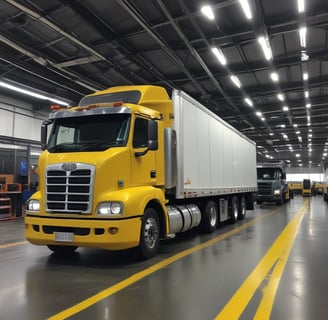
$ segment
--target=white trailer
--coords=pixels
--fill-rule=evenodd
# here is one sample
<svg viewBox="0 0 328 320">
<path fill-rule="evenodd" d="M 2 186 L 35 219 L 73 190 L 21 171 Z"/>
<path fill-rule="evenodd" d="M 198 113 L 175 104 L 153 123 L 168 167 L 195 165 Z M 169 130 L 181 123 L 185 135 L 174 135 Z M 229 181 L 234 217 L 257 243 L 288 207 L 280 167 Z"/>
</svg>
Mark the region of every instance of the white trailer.
<svg viewBox="0 0 328 320">
<path fill-rule="evenodd" d="M 182 91 L 174 90 L 172 94 L 174 113 L 173 129 L 176 133 L 176 158 L 177 166 L 175 196 L 175 201 L 182 199 L 196 203 L 201 209 L 204 228 L 208 231 L 212 231 L 211 224 L 203 220 L 211 220 L 215 223 L 213 216 L 206 219 L 206 212 L 218 212 L 219 221 L 241 219 L 245 217 L 246 209 L 253 210 L 253 195 L 257 190 L 256 159 L 256 144 L 249 139 L 197 101 Z M 167 170 L 170 171 L 171 165 L 169 164 Z M 172 179 L 166 178 L 171 183 Z"/>
</svg>

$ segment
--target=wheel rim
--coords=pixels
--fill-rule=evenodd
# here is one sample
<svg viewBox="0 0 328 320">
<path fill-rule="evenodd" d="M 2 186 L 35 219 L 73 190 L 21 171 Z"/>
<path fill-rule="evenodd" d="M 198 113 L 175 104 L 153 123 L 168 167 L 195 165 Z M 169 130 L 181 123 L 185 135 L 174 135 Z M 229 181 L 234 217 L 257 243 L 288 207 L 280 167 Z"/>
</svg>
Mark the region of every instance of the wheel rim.
<svg viewBox="0 0 328 320">
<path fill-rule="evenodd" d="M 235 201 L 234 200 L 233 207 L 233 214 L 235 221 L 238 217 L 238 203 Z"/>
<path fill-rule="evenodd" d="M 245 199 L 242 199 L 241 204 L 241 214 L 243 217 L 246 213 L 246 203 Z"/>
<path fill-rule="evenodd" d="M 210 215 L 209 213 L 210 220 L 210 224 L 211 226 L 215 226 L 216 225 L 217 215 L 217 211 L 215 207 L 211 207 L 210 210 Z"/>
<path fill-rule="evenodd" d="M 148 248 L 154 248 L 156 244 L 158 237 L 159 232 L 158 231 L 158 227 L 155 219 L 153 218 L 148 218 L 145 224 L 144 232 L 144 236 L 145 244 Z"/>
</svg>

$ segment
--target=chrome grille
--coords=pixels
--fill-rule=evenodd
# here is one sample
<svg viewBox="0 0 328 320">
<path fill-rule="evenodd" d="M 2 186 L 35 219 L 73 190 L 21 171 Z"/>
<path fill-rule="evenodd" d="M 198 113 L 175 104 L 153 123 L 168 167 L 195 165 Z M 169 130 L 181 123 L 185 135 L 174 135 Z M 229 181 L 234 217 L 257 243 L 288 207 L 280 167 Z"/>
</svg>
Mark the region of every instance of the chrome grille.
<svg viewBox="0 0 328 320">
<path fill-rule="evenodd" d="M 74 163 L 74 168 L 71 172 L 65 168 L 70 167 L 63 164 L 48 165 L 46 173 L 46 204 L 48 213 L 49 212 L 82 213 L 87 214 L 91 213 L 92 206 L 94 174 L 95 170 L 94 166 L 80 163 Z"/>
</svg>

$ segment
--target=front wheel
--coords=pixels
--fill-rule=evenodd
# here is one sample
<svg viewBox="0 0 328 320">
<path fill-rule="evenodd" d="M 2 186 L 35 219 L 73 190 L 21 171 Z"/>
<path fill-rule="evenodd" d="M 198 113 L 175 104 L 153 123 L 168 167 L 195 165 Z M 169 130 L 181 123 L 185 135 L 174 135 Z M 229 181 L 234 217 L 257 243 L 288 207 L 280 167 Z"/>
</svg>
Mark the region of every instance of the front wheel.
<svg viewBox="0 0 328 320">
<path fill-rule="evenodd" d="M 144 215 L 142 219 L 142 223 L 140 237 L 140 243 L 138 247 L 138 256 L 142 259 L 150 259 L 156 255 L 159 247 L 159 233 L 160 235 L 159 221 L 157 213 L 153 208 L 147 208 L 144 213 Z"/>
</svg>

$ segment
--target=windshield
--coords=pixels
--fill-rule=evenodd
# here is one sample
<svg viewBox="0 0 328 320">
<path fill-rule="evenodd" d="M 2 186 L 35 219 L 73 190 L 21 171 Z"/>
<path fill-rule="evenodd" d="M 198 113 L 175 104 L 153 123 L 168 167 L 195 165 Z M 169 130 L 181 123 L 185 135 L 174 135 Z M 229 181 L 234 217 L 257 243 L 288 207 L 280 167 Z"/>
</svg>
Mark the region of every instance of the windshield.
<svg viewBox="0 0 328 320">
<path fill-rule="evenodd" d="M 109 114 L 107 115 L 96 115 L 85 117 L 74 117 L 58 119 L 54 122 L 53 128 L 49 138 L 48 147 L 48 151 L 53 153 L 60 152 L 70 152 L 93 151 L 103 151 L 111 147 L 118 147 L 126 145 L 130 119 L 130 115 L 115 115 Z"/>
<path fill-rule="evenodd" d="M 103 103 L 118 102 L 122 102 L 136 104 L 138 103 L 141 95 L 140 91 L 139 91 L 133 90 L 135 91 L 126 91 L 99 95 L 95 95 L 87 96 L 83 97 L 79 103 L 79 106 L 85 106 L 95 104 Z"/>
<path fill-rule="evenodd" d="M 276 177 L 276 171 L 278 171 L 274 168 L 258 168 L 257 171 L 257 178 L 260 180 L 274 180 Z"/>
</svg>

